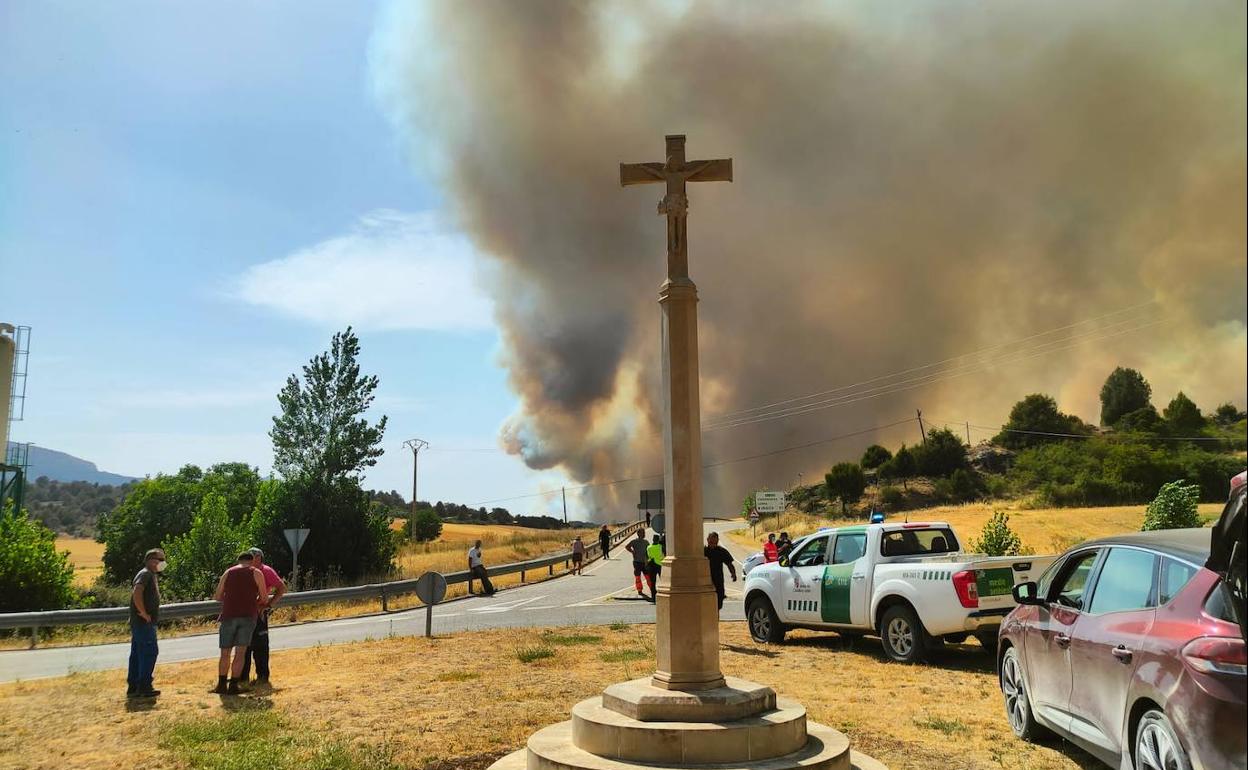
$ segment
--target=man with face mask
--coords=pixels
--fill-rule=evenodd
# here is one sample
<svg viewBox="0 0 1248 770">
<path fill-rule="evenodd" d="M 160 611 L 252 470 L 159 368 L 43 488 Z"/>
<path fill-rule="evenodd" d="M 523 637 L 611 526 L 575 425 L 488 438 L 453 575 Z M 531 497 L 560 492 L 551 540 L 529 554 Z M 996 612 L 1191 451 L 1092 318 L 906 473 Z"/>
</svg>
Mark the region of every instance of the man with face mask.
<svg viewBox="0 0 1248 770">
<path fill-rule="evenodd" d="M 145 553 L 145 567 L 135 575 L 129 610 L 131 634 L 131 645 L 127 681 L 127 698 L 147 698 L 159 696 L 160 691 L 153 689 L 153 673 L 158 654 L 157 629 L 160 601 L 158 575 L 166 566 L 165 554 L 160 548 L 152 548 Z"/>
</svg>

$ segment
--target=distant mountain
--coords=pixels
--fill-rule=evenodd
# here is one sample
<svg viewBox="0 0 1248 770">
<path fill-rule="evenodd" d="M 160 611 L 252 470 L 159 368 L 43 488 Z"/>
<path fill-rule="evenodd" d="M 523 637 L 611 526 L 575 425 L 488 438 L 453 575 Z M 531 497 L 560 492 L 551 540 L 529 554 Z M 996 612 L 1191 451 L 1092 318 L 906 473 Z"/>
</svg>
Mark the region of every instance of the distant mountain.
<svg viewBox="0 0 1248 770">
<path fill-rule="evenodd" d="M 118 485 L 136 480 L 135 477 L 100 471 L 95 463 L 58 451 L 32 445 L 30 449 L 29 458 L 28 479 L 32 481 L 42 476 L 46 476 L 51 480 L 63 482 L 85 481 L 91 483 Z M 14 446 L 10 441 L 9 446 Z"/>
</svg>

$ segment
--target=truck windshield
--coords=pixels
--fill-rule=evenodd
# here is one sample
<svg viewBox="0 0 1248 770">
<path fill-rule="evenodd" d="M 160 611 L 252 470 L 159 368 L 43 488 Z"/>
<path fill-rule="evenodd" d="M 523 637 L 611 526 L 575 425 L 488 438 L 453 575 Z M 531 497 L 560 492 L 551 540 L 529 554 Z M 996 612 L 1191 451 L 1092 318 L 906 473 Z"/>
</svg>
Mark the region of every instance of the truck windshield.
<svg viewBox="0 0 1248 770">
<path fill-rule="evenodd" d="M 881 555 L 886 557 L 895 556 L 912 556 L 951 553 L 959 550 L 958 542 L 952 531 L 947 528 L 930 528 L 928 529 L 912 529 L 884 532 L 881 543 Z"/>
</svg>

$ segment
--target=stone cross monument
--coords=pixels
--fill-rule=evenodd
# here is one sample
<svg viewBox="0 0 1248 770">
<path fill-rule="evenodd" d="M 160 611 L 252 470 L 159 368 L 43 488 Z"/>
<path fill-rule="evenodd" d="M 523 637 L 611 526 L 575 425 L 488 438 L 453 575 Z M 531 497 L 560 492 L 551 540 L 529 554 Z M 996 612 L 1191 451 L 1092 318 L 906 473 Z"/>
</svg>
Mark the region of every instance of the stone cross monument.
<svg viewBox="0 0 1248 770">
<path fill-rule="evenodd" d="M 694 691 L 724 686 L 719 668 L 718 607 L 703 548 L 699 382 L 696 286 L 689 276 L 688 263 L 686 182 L 732 181 L 732 159 L 685 161 L 685 135 L 666 136 L 666 161 L 662 163 L 620 164 L 621 185 L 665 182 L 668 189 L 657 210 L 667 218 L 667 279 L 659 290 L 662 313 L 662 380 L 664 403 L 664 448 L 665 496 L 669 509 L 667 553 L 657 594 L 657 669 L 652 681 L 656 687 Z"/>
<path fill-rule="evenodd" d="M 718 770 L 886 770 L 880 763 L 851 750 L 846 736 L 829 727 L 808 721 L 800 703 L 778 696 L 770 687 L 722 675 L 719 664 L 719 621 L 716 598 L 702 544 L 701 461 L 696 287 L 688 275 L 686 182 L 732 181 L 732 160 L 685 161 L 684 135 L 666 136 L 666 162 L 619 165 L 621 185 L 666 182 L 667 191 L 658 208 L 667 218 L 667 279 L 661 286 L 665 465 L 665 496 L 669 506 L 668 549 L 657 594 L 657 669 L 652 677 L 612 684 L 599 695 L 573 705 L 571 720 L 543 728 L 529 738 L 526 747 L 498 760 L 490 770 L 653 770 L 657 768 L 700 768 Z"/>
</svg>

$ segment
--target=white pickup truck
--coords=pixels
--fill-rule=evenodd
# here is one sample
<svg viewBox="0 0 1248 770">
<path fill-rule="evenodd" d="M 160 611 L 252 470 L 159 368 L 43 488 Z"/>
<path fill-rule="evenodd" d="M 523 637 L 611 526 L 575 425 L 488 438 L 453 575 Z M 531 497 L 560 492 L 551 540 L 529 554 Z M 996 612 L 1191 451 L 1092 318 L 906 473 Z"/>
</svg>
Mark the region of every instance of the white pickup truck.
<svg viewBox="0 0 1248 770">
<path fill-rule="evenodd" d="M 744 587 L 746 615 L 751 636 L 758 642 L 781 642 L 788 628 L 832 630 L 848 635 L 879 634 L 886 654 L 895 661 L 916 662 L 945 640 L 960 642 L 974 634 L 986 648 L 994 650 L 1001 621 L 1016 606 L 1011 593 L 1014 585 L 1036 579 L 1056 556 L 989 557 L 963 553 L 959 540 L 948 523 L 926 523 L 888 523 L 825 529 L 799 539 L 779 562 L 761 564 L 748 572 Z"/>
</svg>

